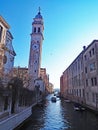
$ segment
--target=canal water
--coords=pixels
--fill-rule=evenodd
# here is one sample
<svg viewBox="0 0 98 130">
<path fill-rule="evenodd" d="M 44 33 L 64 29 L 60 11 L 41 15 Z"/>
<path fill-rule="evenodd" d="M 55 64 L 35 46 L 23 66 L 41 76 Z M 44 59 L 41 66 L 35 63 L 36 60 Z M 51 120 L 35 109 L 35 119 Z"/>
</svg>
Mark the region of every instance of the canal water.
<svg viewBox="0 0 98 130">
<path fill-rule="evenodd" d="M 43 106 L 37 106 L 32 109 L 32 114 L 25 124 L 20 128 L 16 130 L 98 130 L 98 116 L 97 116 L 93 113 L 87 110 L 83 111 L 84 112 L 75 111 L 73 108 L 73 103 L 68 103 L 63 100 L 64 99 L 60 100 L 61 99 L 57 98 L 57 103 L 51 102 L 51 96 L 53 95 L 50 95 L 46 97 L 46 100 Z"/>
</svg>

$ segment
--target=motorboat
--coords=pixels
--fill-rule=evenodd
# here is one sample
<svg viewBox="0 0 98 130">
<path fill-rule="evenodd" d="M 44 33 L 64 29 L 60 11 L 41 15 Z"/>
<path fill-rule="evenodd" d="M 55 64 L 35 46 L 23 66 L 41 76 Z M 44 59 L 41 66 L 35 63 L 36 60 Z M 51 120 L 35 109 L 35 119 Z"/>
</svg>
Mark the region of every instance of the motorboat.
<svg viewBox="0 0 98 130">
<path fill-rule="evenodd" d="M 74 105 L 74 110 L 79 111 L 84 111 L 86 109 L 82 106 L 80 105 L 82 104 L 76 103 Z"/>
<path fill-rule="evenodd" d="M 67 103 L 68 103 L 72 102 L 68 99 L 63 100 Z"/>
<path fill-rule="evenodd" d="M 43 107 L 43 103 L 42 102 L 38 102 L 37 105 L 39 107 Z"/>
<path fill-rule="evenodd" d="M 56 97 L 52 96 L 54 97 L 51 97 L 51 101 L 54 102 L 56 102 Z"/>
</svg>

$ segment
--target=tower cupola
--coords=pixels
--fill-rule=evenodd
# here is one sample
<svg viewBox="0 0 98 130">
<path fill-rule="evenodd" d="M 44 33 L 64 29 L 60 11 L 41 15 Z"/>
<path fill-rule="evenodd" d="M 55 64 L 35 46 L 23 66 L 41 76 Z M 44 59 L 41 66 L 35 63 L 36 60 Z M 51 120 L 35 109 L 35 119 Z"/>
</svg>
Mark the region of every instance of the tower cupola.
<svg viewBox="0 0 98 130">
<path fill-rule="evenodd" d="M 38 14 L 34 17 L 37 19 L 43 19 L 43 18 L 40 12 L 40 8 L 39 7 L 39 11 Z"/>
</svg>

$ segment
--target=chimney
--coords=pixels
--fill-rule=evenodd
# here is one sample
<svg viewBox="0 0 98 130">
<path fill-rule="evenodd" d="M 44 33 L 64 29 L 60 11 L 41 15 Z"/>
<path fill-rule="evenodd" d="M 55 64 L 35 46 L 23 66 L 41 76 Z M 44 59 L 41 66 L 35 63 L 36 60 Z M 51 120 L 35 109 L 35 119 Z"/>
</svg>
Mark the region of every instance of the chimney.
<svg viewBox="0 0 98 130">
<path fill-rule="evenodd" d="M 86 48 L 86 46 L 83 46 L 83 50 L 87 49 Z"/>
</svg>

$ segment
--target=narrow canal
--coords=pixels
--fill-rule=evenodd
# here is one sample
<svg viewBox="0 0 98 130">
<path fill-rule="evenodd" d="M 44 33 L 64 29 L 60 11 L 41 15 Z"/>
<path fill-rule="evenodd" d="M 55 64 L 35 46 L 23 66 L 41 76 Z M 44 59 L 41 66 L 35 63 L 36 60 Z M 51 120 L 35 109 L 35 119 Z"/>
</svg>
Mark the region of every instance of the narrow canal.
<svg viewBox="0 0 98 130">
<path fill-rule="evenodd" d="M 20 129 L 17 130 L 98 130 L 98 116 L 97 116 L 93 113 L 87 110 L 83 111 L 84 112 L 75 111 L 73 108 L 73 103 L 67 103 L 63 100 L 61 100 L 58 98 L 56 103 L 51 102 L 51 95 L 49 95 L 46 99 L 46 100 L 43 107 L 39 107 L 37 106 L 33 108 L 31 117 L 28 120 Z"/>
</svg>

